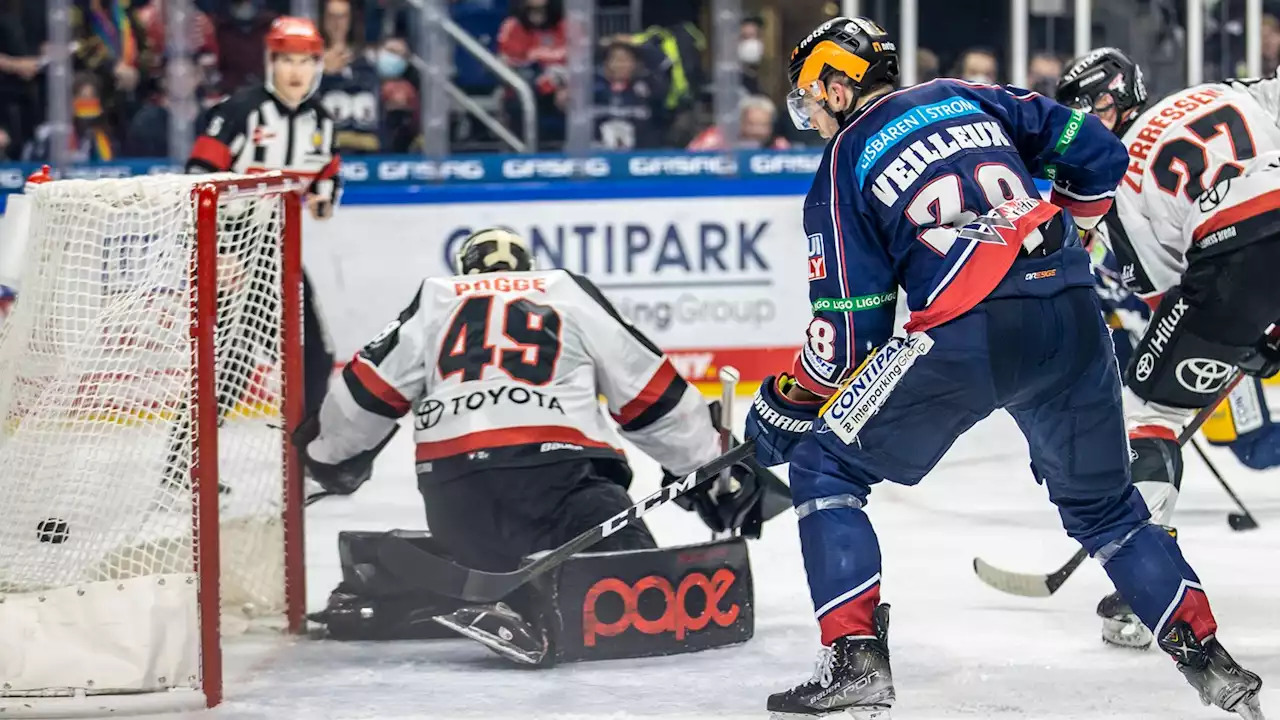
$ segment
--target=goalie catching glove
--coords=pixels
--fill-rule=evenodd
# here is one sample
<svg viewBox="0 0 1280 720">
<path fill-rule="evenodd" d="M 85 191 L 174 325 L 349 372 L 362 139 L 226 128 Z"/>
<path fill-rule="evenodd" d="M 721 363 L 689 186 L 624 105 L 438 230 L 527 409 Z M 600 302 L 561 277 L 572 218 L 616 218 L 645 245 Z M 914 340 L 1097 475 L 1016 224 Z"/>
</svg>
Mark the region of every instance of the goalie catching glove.
<svg viewBox="0 0 1280 720">
<path fill-rule="evenodd" d="M 787 396 L 787 391 L 797 383 L 794 378 L 784 373 L 780 377 L 769 376 L 761 384 L 746 418 L 745 437 L 756 442 L 755 458 L 766 467 L 788 463 L 794 448 L 812 427 L 824 400 L 819 398 L 809 402 L 793 400 Z"/>
<path fill-rule="evenodd" d="M 307 448 L 321 433 L 319 414 L 313 414 L 305 419 L 292 433 L 292 442 L 301 454 L 304 465 L 310 473 L 313 480 L 329 493 L 339 495 L 348 495 L 356 491 L 372 474 L 373 463 L 379 453 L 394 436 L 399 429 L 399 425 L 393 425 L 391 431 L 374 447 L 336 464 L 328 464 L 314 460 L 308 452 Z"/>
<path fill-rule="evenodd" d="M 731 488 L 728 492 L 717 492 L 717 482 L 709 481 L 676 498 L 674 502 L 685 510 L 695 511 L 712 532 L 722 533 L 740 530 L 745 537 L 759 538 L 763 521 L 762 500 L 766 490 L 757 474 L 747 467 L 736 465 L 730 469 L 732 479 Z M 721 404 L 718 400 L 708 404 L 713 426 L 718 434 L 723 430 Z M 661 484 L 665 487 L 683 478 L 663 468 L 664 476 Z"/>
</svg>

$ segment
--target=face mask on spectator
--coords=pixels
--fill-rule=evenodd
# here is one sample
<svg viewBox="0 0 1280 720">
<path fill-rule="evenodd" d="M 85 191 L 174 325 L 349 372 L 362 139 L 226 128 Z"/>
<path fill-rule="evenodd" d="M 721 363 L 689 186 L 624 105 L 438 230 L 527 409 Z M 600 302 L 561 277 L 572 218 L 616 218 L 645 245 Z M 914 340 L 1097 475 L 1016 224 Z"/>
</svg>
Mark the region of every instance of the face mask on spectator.
<svg viewBox="0 0 1280 720">
<path fill-rule="evenodd" d="M 247 2 L 235 2 L 230 5 L 229 12 L 232 18 L 241 22 L 247 22 L 253 19 L 257 14 L 257 8 L 254 2 L 249 1 Z"/>
<path fill-rule="evenodd" d="M 73 100 L 73 113 L 75 118 L 79 120 L 90 120 L 98 118 L 102 115 L 102 107 L 100 99 L 95 97 L 78 97 Z"/>
<path fill-rule="evenodd" d="M 757 65 L 762 61 L 764 50 L 764 45 L 762 40 L 758 38 L 747 38 L 740 41 L 738 47 L 738 57 L 741 62 L 748 65 Z"/>
<path fill-rule="evenodd" d="M 407 62 L 405 58 L 397 54 L 386 49 L 380 49 L 376 59 L 376 67 L 379 76 L 385 79 L 397 78 L 403 75 L 407 66 Z"/>
<path fill-rule="evenodd" d="M 965 76 L 963 79 L 968 82 L 980 84 L 994 84 L 995 82 L 994 78 L 981 74 L 971 74 Z"/>
</svg>

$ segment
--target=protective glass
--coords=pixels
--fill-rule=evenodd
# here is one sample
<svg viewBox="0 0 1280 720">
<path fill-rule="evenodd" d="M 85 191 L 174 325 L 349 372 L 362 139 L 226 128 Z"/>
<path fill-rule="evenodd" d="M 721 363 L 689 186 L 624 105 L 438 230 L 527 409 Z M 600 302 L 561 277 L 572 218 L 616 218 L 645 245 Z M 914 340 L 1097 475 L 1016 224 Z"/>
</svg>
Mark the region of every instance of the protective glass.
<svg viewBox="0 0 1280 720">
<path fill-rule="evenodd" d="M 799 87 L 792 90 L 787 97 L 787 106 L 790 117 L 795 127 L 801 130 L 812 130 L 817 128 L 812 122 L 813 115 L 821 109 L 821 103 L 826 99 L 823 84 L 820 80 L 816 80 L 805 87 Z"/>
</svg>

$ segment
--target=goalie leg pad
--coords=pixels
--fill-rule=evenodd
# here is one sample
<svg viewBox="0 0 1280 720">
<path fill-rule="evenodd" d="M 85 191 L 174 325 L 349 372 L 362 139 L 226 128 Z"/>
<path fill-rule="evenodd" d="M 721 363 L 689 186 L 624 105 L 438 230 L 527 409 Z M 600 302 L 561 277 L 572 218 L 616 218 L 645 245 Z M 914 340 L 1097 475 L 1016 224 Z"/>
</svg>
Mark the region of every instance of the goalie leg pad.
<svg viewBox="0 0 1280 720">
<path fill-rule="evenodd" d="M 1202 312 L 1197 304 L 1179 288 L 1175 288 L 1165 295 L 1134 352 L 1125 374 L 1126 385 L 1143 401 L 1176 408 L 1195 409 L 1202 408 L 1213 400 L 1233 375 L 1236 363 L 1244 348 L 1227 345 L 1205 338 L 1190 328 L 1202 324 L 1196 316 Z"/>
</svg>

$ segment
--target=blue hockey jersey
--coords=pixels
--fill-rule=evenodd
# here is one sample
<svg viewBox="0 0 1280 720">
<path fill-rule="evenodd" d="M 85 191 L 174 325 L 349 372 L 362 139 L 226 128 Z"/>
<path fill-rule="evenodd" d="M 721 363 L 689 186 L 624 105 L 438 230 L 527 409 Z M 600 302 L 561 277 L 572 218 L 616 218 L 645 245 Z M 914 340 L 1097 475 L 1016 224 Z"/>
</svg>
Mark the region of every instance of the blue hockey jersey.
<svg viewBox="0 0 1280 720">
<path fill-rule="evenodd" d="M 793 374 L 804 388 L 828 396 L 867 353 L 887 340 L 894 330 L 897 290 L 904 288 L 912 315 L 908 330 L 926 330 L 965 313 L 997 288 L 1017 258 L 1020 246 L 960 238 L 958 229 L 1007 200 L 1037 196 L 1033 176 L 1054 179 L 1052 203 L 1070 212 L 1079 225 L 1091 229 L 1108 209 L 1128 163 L 1122 142 L 1093 117 L 1030 91 L 940 79 L 888 94 L 861 109 L 829 143 L 804 206 L 804 226 L 808 242 L 808 271 L 813 317 Z M 1089 285 L 1087 253 L 1073 246 L 1079 257 L 1080 284 Z"/>
</svg>

